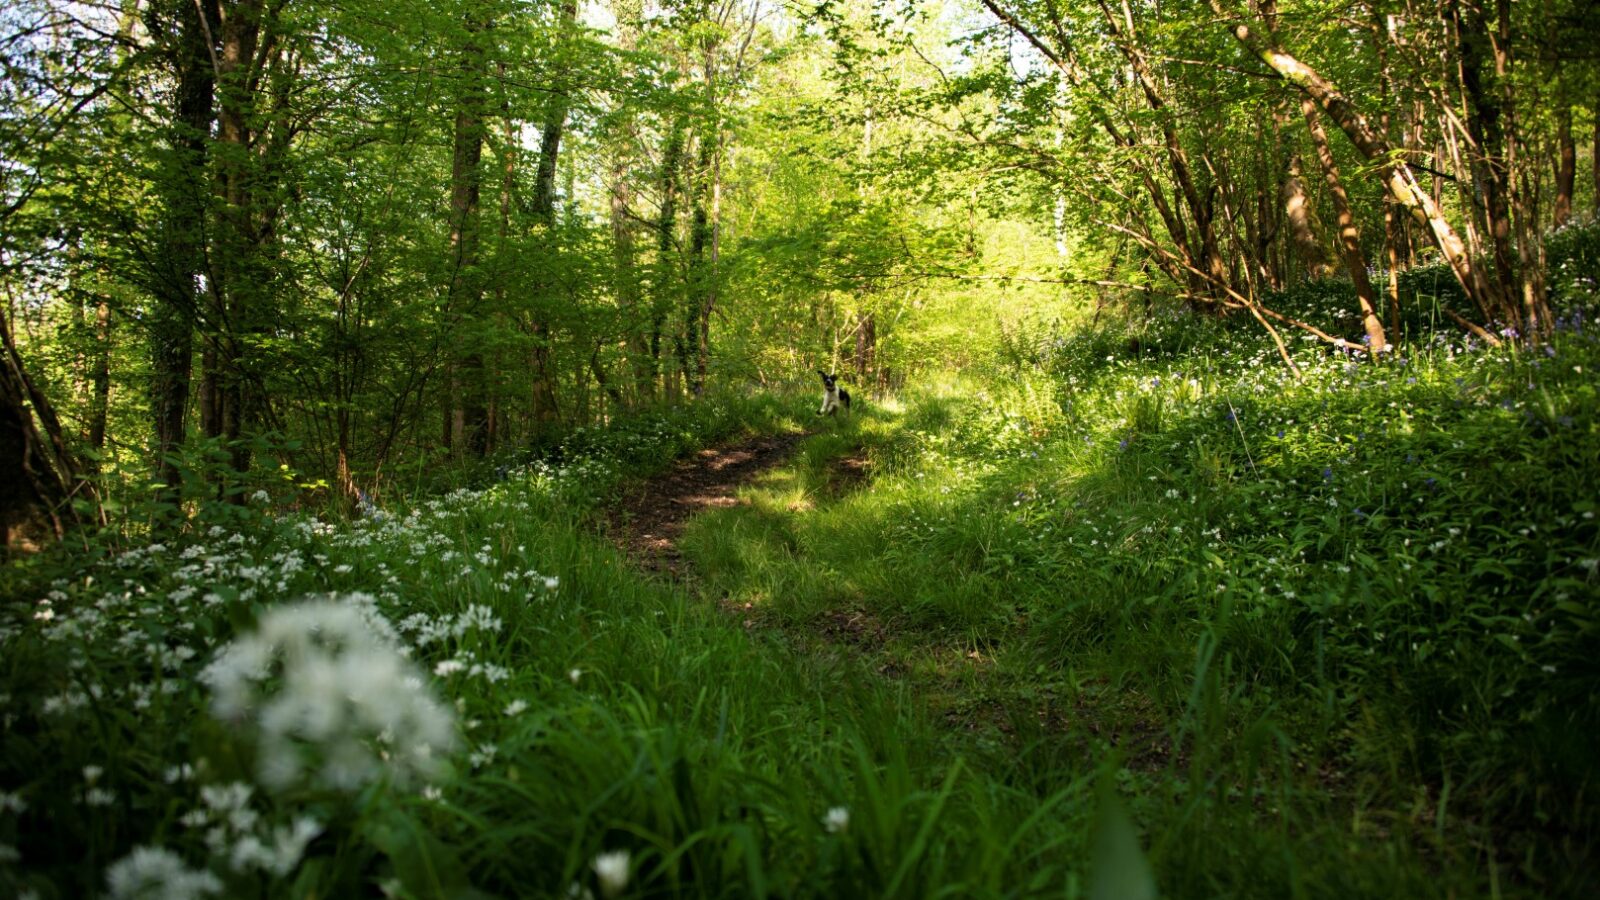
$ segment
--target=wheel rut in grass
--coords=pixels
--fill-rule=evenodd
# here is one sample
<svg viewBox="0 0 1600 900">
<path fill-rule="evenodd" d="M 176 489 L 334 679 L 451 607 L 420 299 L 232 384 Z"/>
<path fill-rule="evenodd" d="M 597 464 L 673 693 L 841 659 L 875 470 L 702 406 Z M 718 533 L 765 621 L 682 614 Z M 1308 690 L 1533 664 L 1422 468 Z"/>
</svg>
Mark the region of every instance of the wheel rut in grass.
<svg viewBox="0 0 1600 900">
<path fill-rule="evenodd" d="M 689 519 L 708 509 L 738 505 L 737 489 L 763 472 L 787 462 L 808 433 L 790 432 L 759 436 L 728 445 L 706 448 L 676 462 L 671 468 L 630 490 L 610 513 L 610 534 L 643 569 L 676 577 L 682 574 L 683 563 L 677 544 Z"/>
</svg>

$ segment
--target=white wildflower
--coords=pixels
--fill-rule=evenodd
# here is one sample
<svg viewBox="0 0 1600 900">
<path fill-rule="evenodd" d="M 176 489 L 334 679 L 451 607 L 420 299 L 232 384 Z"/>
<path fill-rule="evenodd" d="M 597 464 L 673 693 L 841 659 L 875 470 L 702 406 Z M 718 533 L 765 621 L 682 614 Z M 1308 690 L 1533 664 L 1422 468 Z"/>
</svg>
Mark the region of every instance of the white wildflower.
<svg viewBox="0 0 1600 900">
<path fill-rule="evenodd" d="M 828 833 L 842 833 L 848 829 L 850 818 L 849 808 L 842 806 L 836 806 L 828 810 L 822 821 Z"/>
<path fill-rule="evenodd" d="M 581 670 L 577 668 L 574 668 L 569 671 L 568 675 L 569 679 L 574 685 L 578 684 L 583 674 Z"/>
<path fill-rule="evenodd" d="M 271 609 L 261 618 L 256 631 L 226 646 L 201 675 L 212 691 L 212 713 L 222 720 L 253 722 L 260 747 L 258 778 L 269 789 L 283 789 L 305 780 L 326 787 L 351 791 L 388 773 L 402 782 L 413 773 L 431 774 L 438 766 L 437 754 L 453 747 L 454 721 L 447 707 L 440 704 L 396 645 L 393 628 L 377 614 L 371 596 L 354 594 L 303 601 Z M 406 736 L 406 741 L 380 759 L 368 744 L 384 732 Z"/>
<path fill-rule="evenodd" d="M 630 877 L 630 852 L 625 849 L 597 854 L 590 864 L 598 879 L 603 894 L 607 897 L 614 897 L 626 887 Z"/>
<path fill-rule="evenodd" d="M 162 847 L 140 847 L 108 868 L 106 877 L 110 897 L 114 900 L 190 900 L 220 894 L 224 885 L 209 871 L 189 869 L 180 857 Z"/>
<path fill-rule="evenodd" d="M 299 817 L 289 827 L 279 826 L 274 828 L 269 841 L 264 841 L 252 834 L 246 834 L 234 844 L 230 858 L 230 864 L 234 870 L 242 872 L 254 868 L 279 877 L 287 876 L 299 865 L 306 847 L 323 829 L 319 822 L 308 817 Z"/>
<path fill-rule="evenodd" d="M 505 707 L 503 711 L 504 715 L 509 716 L 516 716 L 522 713 L 529 707 L 525 700 L 519 698 L 514 700 Z"/>
</svg>

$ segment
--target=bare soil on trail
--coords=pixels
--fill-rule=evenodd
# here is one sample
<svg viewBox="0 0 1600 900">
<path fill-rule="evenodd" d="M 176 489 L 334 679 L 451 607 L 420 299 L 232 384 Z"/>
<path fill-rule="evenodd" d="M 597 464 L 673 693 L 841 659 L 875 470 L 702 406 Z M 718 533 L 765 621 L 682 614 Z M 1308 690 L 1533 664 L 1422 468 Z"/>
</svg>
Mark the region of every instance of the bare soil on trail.
<svg viewBox="0 0 1600 900">
<path fill-rule="evenodd" d="M 710 508 L 737 506 L 737 489 L 760 474 L 789 460 L 806 433 L 794 432 L 760 436 L 729 445 L 703 449 L 675 463 L 670 469 L 631 489 L 610 512 L 610 534 L 636 563 L 646 570 L 677 577 L 684 573 L 677 543 L 689 518 Z"/>
</svg>

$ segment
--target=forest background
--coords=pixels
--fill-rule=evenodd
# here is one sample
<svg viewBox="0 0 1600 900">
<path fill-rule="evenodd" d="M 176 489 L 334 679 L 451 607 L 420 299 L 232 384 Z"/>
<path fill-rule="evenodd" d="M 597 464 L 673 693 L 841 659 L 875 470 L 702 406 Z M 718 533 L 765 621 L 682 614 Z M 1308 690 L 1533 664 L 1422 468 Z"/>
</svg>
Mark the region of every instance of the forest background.
<svg viewBox="0 0 1600 900">
<path fill-rule="evenodd" d="M 918 516 L 857 510 L 863 560 L 909 567 L 893 623 L 968 642 L 980 662 L 1010 635 L 1027 647 L 998 707 L 1043 692 L 1070 705 L 1141 666 L 1154 674 L 1110 718 L 1170 737 L 1164 812 L 1134 805 L 1135 820 L 1168 835 L 1149 851 L 1163 891 L 1242 893 L 1256 871 L 1266 893 L 1342 888 L 1578 893 L 1592 883 L 1595 635 L 1595 350 L 1586 330 L 1600 296 L 1600 11 L 1591 0 L 1081 2 L 611 2 L 198 0 L 13 2 L 0 11 L 0 284 L 0 462 L 7 591 L 19 599 L 5 699 L 35 697 L 4 770 L 20 778 L 71 730 L 51 716 L 101 699 L 74 687 L 82 667 L 63 660 L 56 609 L 93 615 L 97 565 L 141 571 L 144 588 L 183 596 L 161 612 L 121 611 L 148 625 L 214 595 L 217 630 L 160 672 L 169 681 L 269 612 L 254 591 L 188 592 L 145 549 L 253 533 L 263 551 L 314 538 L 261 513 L 370 524 L 438 497 L 558 471 L 586 488 L 537 488 L 541 514 L 577 532 L 620 479 L 729 432 L 788 428 L 819 368 L 841 373 L 864 415 L 805 457 L 860 451 Z M 922 749 L 884 761 L 889 736 L 863 724 L 899 703 L 873 693 L 838 734 L 813 695 L 772 689 L 834 754 L 758 804 L 741 795 L 712 811 L 652 808 L 671 823 L 634 849 L 635 888 L 658 892 L 736 883 L 755 893 L 1076 892 L 1091 857 L 1154 885 L 1123 811 L 1026 753 L 958 789 L 948 756 Z M 333 801 L 282 800 L 264 815 L 293 849 L 295 810 L 315 809 L 320 824 L 297 845 L 326 866 L 213 865 L 268 890 L 390 881 L 419 896 L 529 878 L 479 795 L 443 874 L 408 870 L 426 814 L 370 796 L 352 823 Z M 931 494 L 961 490 L 973 467 L 1019 523 L 1054 491 L 1104 515 L 1159 508 L 1111 542 L 1086 511 L 1051 535 L 961 532 Z M 796 809 L 817 771 L 845 772 L 862 847 L 838 856 L 832 824 L 798 864 L 777 862 L 785 830 L 739 832 L 748 807 Z M 636 688 L 637 709 L 526 738 L 535 758 L 598 740 L 665 765 L 710 751 L 664 725 L 667 694 Z M 779 597 L 777 621 L 810 622 L 838 595 L 705 536 L 690 542 L 721 599 Z M 96 864 L 75 875 L 64 856 L 0 886 L 100 885 L 145 837 L 136 826 L 39 812 L 33 832 L 93 846 Z M 630 814 L 540 826 L 562 858 L 531 866 L 544 890 L 605 881 L 595 861 Z M 193 757 L 188 738 L 157 739 L 126 721 L 106 726 L 77 771 L 144 744 L 151 760 Z M 1176 545 L 1138 565 L 1132 541 L 1153 523 L 1192 536 L 1250 533 L 1295 549 Z M 1058 812 L 1066 824 L 1034 854 L 1002 835 L 962 856 L 986 816 L 1026 831 Z M 116 772 L 130 807 L 174 810 L 149 761 Z M 1054 608 L 1043 597 L 1089 564 L 1110 608 Z M 1300 811 L 1273 840 L 1238 837 L 1261 823 L 1222 801 L 1242 791 L 1257 806 Z M 787 743 L 718 759 L 728 772 L 782 769 L 798 751 Z M 1228 578 L 1191 614 L 1148 612 L 1149 596 L 1192 598 L 1214 563 Z M 1075 674 L 1057 649 L 1083 642 L 1118 659 L 1115 676 Z M 1281 608 L 1237 614 L 1229 597 L 1257 575 L 1281 589 Z M 283 575 L 279 593 L 354 588 L 344 574 Z M 1296 552 L 1307 584 L 1331 576 L 1325 607 L 1278 576 Z M 20 788 L 0 782 L 0 827 L 23 832 Z M 99 618 L 75 638 L 133 667 Z M 627 791 L 573 786 L 568 806 L 600 808 Z M 180 735 L 207 705 L 174 687 Z M 942 562 L 922 571 L 886 543 L 890 535 Z M 1206 858 L 1205 828 L 1233 835 L 1235 854 Z M 1269 788 L 1254 781 L 1273 745 L 1286 749 Z M 1413 541 L 1442 560 L 1411 575 Z M 608 583 L 620 622 L 636 589 Z M 1024 802 L 995 787 L 1035 777 Z M 39 792 L 72 774 L 28 776 Z"/>
</svg>

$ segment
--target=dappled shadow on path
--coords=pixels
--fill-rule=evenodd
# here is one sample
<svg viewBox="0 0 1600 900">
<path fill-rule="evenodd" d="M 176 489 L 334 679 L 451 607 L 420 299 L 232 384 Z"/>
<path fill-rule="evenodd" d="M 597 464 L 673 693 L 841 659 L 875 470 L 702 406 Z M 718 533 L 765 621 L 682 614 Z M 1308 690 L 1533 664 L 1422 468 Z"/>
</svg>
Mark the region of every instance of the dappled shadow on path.
<svg viewBox="0 0 1600 900">
<path fill-rule="evenodd" d="M 726 446 L 706 448 L 676 462 L 670 469 L 629 489 L 610 513 L 610 533 L 634 561 L 646 570 L 680 576 L 683 563 L 677 545 L 688 519 L 704 510 L 738 505 L 737 489 L 763 471 L 787 462 L 806 433 L 787 432 L 759 436 Z"/>
</svg>

